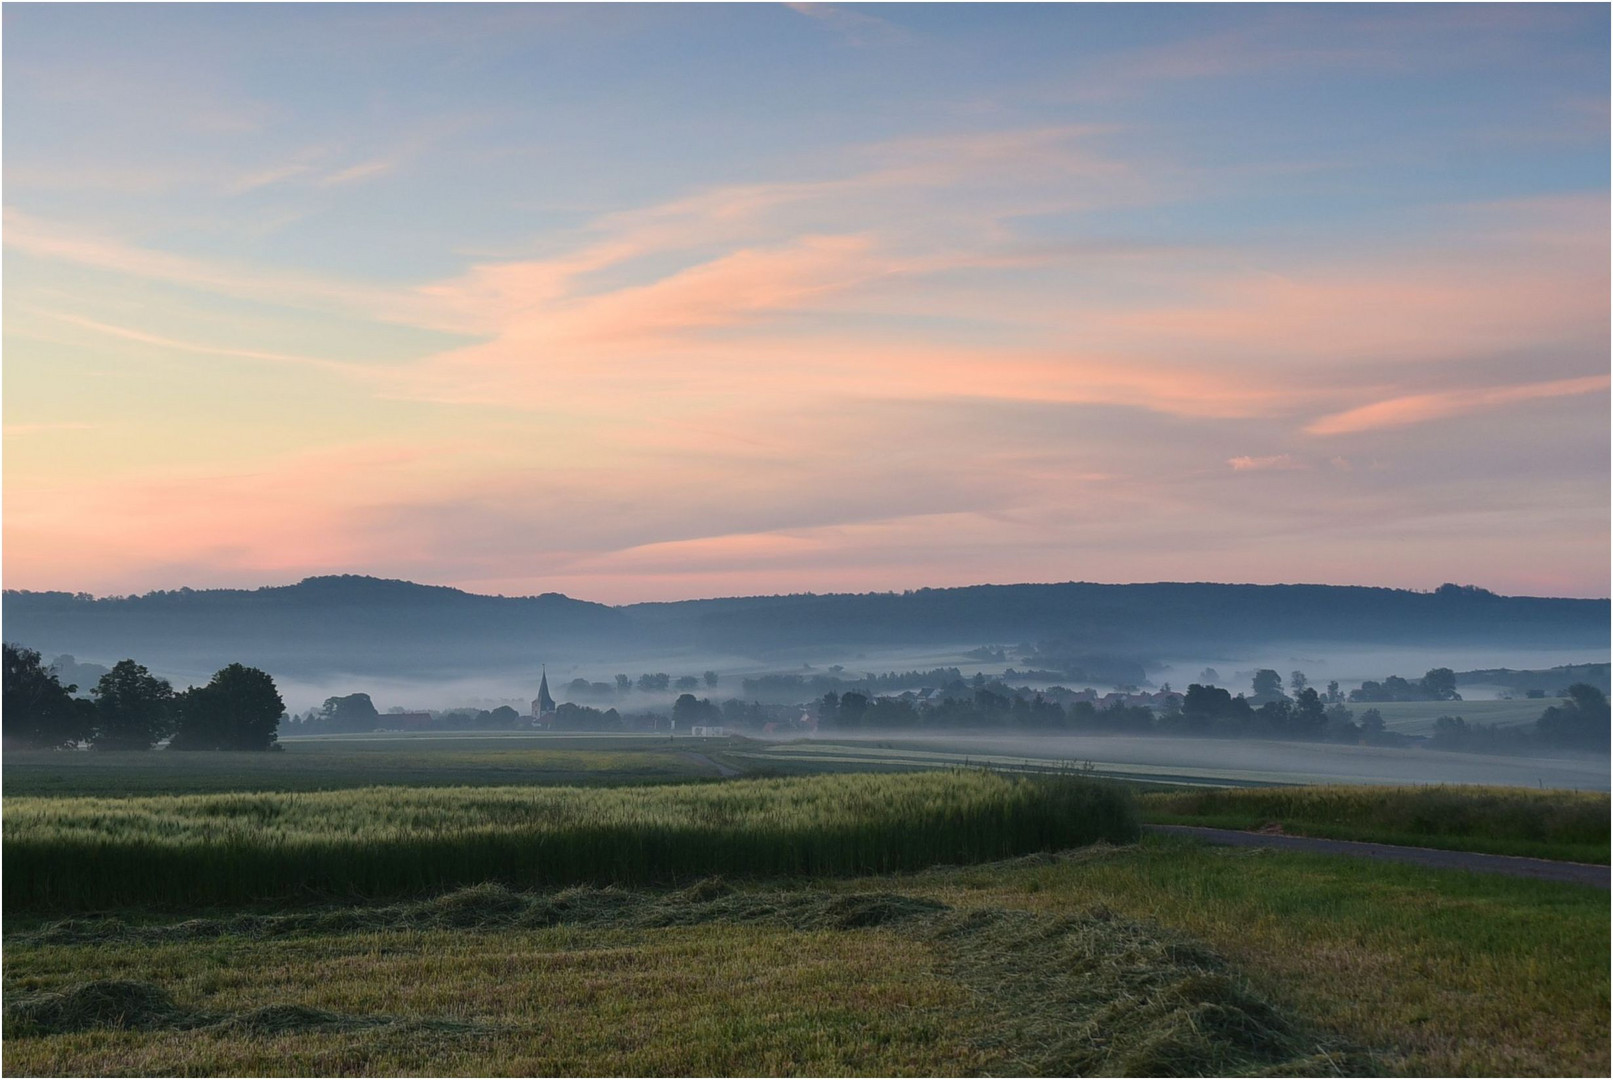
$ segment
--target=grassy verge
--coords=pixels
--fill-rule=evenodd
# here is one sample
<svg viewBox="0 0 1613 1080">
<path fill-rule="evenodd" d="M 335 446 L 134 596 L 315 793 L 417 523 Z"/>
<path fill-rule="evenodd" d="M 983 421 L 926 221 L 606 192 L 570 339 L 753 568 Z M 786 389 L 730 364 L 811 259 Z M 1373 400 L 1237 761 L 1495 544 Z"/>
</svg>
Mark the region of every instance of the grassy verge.
<svg viewBox="0 0 1613 1080">
<path fill-rule="evenodd" d="M 123 799 L 7 798 L 4 843 L 4 894 L 7 913 L 34 910 L 79 911 L 141 905 L 192 907 L 311 895 L 377 898 L 494 879 L 522 887 L 687 881 L 707 875 L 778 876 L 846 875 L 985 861 L 1022 853 L 1137 837 L 1133 799 L 1121 788 L 1077 778 L 1023 779 L 974 771 L 894 775 L 853 775 L 634 788 L 385 788 L 302 794 L 250 794 Z"/>
<path fill-rule="evenodd" d="M 1143 794 L 1137 799 L 1145 821 L 1250 830 L 1276 824 L 1290 834 L 1608 864 L 1610 799 L 1607 794 L 1465 786 L 1426 786 L 1410 788 L 1347 786 L 1312 786 L 1256 789 L 1209 789 Z"/>
</svg>

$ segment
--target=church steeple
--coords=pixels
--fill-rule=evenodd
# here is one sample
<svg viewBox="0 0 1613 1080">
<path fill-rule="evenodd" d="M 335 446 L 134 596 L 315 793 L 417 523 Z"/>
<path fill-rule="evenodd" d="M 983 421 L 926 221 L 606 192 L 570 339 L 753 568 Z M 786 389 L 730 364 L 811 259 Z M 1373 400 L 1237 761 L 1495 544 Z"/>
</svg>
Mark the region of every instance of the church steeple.
<svg viewBox="0 0 1613 1080">
<path fill-rule="evenodd" d="M 554 712 L 556 708 L 556 704 L 550 693 L 547 681 L 545 665 L 540 683 L 539 693 L 537 701 L 537 714 L 541 715 Z"/>
</svg>

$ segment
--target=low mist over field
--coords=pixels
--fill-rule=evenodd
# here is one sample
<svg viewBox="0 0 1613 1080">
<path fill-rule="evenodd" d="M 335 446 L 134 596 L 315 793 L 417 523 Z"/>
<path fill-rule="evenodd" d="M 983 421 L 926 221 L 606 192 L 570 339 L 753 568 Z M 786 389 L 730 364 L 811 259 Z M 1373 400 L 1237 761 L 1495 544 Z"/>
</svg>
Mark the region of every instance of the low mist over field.
<svg viewBox="0 0 1613 1080">
<path fill-rule="evenodd" d="M 129 655 L 175 680 L 202 679 L 237 659 L 268 670 L 282 683 L 292 708 L 306 708 L 336 694 L 368 691 L 381 707 L 442 708 L 529 702 L 545 667 L 555 691 L 575 681 L 610 684 L 622 673 L 636 684 L 626 694 L 557 695 L 558 699 L 641 707 L 670 703 L 679 677 L 695 677 L 701 696 L 767 697 L 744 689 L 744 679 L 790 674 L 850 681 L 864 676 L 955 667 L 965 676 L 984 673 L 1018 686 L 1184 688 L 1195 681 L 1244 688 L 1256 669 L 1302 670 L 1319 686 L 1335 679 L 1347 688 L 1392 674 L 1416 676 L 1435 666 L 1461 671 L 1608 662 L 1608 601 L 1506 597 L 1453 585 L 1431 592 L 1320 586 L 1245 586 L 1200 584 L 995 586 L 852 595 L 753 597 L 611 607 L 559 596 L 507 598 L 363 577 L 335 577 L 258 590 L 171 591 L 119 598 L 8 590 L 3 609 L 7 637 L 46 653 L 106 665 Z M 644 673 L 668 674 L 663 690 L 643 692 L 635 686 Z M 1471 696 L 1494 696 L 1501 688 L 1489 686 Z M 720 684 L 707 686 L 706 671 L 717 672 Z"/>
</svg>

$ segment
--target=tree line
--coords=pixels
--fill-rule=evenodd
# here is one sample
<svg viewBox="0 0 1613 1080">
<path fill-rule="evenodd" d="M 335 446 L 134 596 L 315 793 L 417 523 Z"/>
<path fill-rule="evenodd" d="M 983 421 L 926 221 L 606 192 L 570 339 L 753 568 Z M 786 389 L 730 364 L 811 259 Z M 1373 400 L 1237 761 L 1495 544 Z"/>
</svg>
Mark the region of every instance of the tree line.
<svg viewBox="0 0 1613 1080">
<path fill-rule="evenodd" d="M 166 739 L 171 750 L 266 750 L 274 748 L 285 708 L 271 675 L 235 662 L 218 671 L 207 684 L 176 692 L 172 685 L 132 659 L 121 660 L 100 677 L 87 698 L 77 697 L 78 685 L 62 683 L 56 670 L 44 664 L 36 650 L 5 642 L 3 684 L 3 742 L 9 747 L 51 749 L 84 746 L 100 750 L 149 750 Z"/>
<path fill-rule="evenodd" d="M 1016 691 L 998 682 L 973 690 L 961 682 L 945 689 L 939 698 L 920 702 L 911 696 L 873 697 L 859 692 L 827 693 L 814 704 L 822 732 L 955 730 L 1184 735 L 1233 738 L 1257 738 L 1378 745 L 1408 745 L 1415 739 L 1387 729 L 1379 710 L 1370 707 L 1359 713 L 1349 708 L 1335 687 L 1324 692 L 1304 685 L 1292 696 L 1282 694 L 1280 681 L 1271 697 L 1236 695 L 1222 687 L 1193 683 L 1174 708 L 1118 703 L 1108 706 L 1081 699 L 1065 705 L 1024 687 Z M 1460 717 L 1441 717 L 1429 742 L 1434 748 L 1499 753 L 1526 753 L 1551 748 L 1608 749 L 1610 725 L 1607 696 L 1583 682 L 1566 689 L 1562 703 L 1548 707 L 1534 724 L 1503 728 L 1469 724 Z M 1272 691 L 1269 679 L 1257 677 L 1263 691 Z"/>
</svg>

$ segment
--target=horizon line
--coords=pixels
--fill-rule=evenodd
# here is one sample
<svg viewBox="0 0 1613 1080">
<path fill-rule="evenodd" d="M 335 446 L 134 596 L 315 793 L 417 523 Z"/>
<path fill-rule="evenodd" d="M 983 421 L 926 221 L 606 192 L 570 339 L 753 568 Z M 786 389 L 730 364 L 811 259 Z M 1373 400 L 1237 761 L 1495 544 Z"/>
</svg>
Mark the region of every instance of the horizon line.
<svg viewBox="0 0 1613 1080">
<path fill-rule="evenodd" d="M 1077 585 L 1117 588 L 1173 585 L 1242 588 L 1305 588 L 1370 589 L 1432 596 L 1447 585 L 1504 599 L 1562 600 L 1606 603 L 1613 599 L 1607 595 L 1586 597 L 1499 593 L 1482 586 L 1449 582 L 1425 589 L 1397 586 L 1323 582 L 1257 582 L 1194 580 L 1165 580 L 1109 582 L 1072 579 L 1057 581 L 991 582 L 885 590 L 759 593 L 688 597 L 670 600 L 640 600 L 621 603 L 604 603 L 556 591 L 526 594 L 484 593 L 458 586 L 358 573 L 310 574 L 296 581 L 252 586 L 225 586 L 157 588 L 140 593 L 96 594 L 86 590 L 3 588 L 3 594 L 60 594 L 90 597 L 91 601 L 135 599 L 168 594 L 229 592 L 248 593 L 301 586 L 311 582 L 348 579 L 454 591 L 464 595 L 494 599 L 527 600 L 554 597 L 614 609 L 642 606 L 796 597 L 899 596 L 923 592 L 959 591 L 967 589 L 1049 587 Z"/>
</svg>

